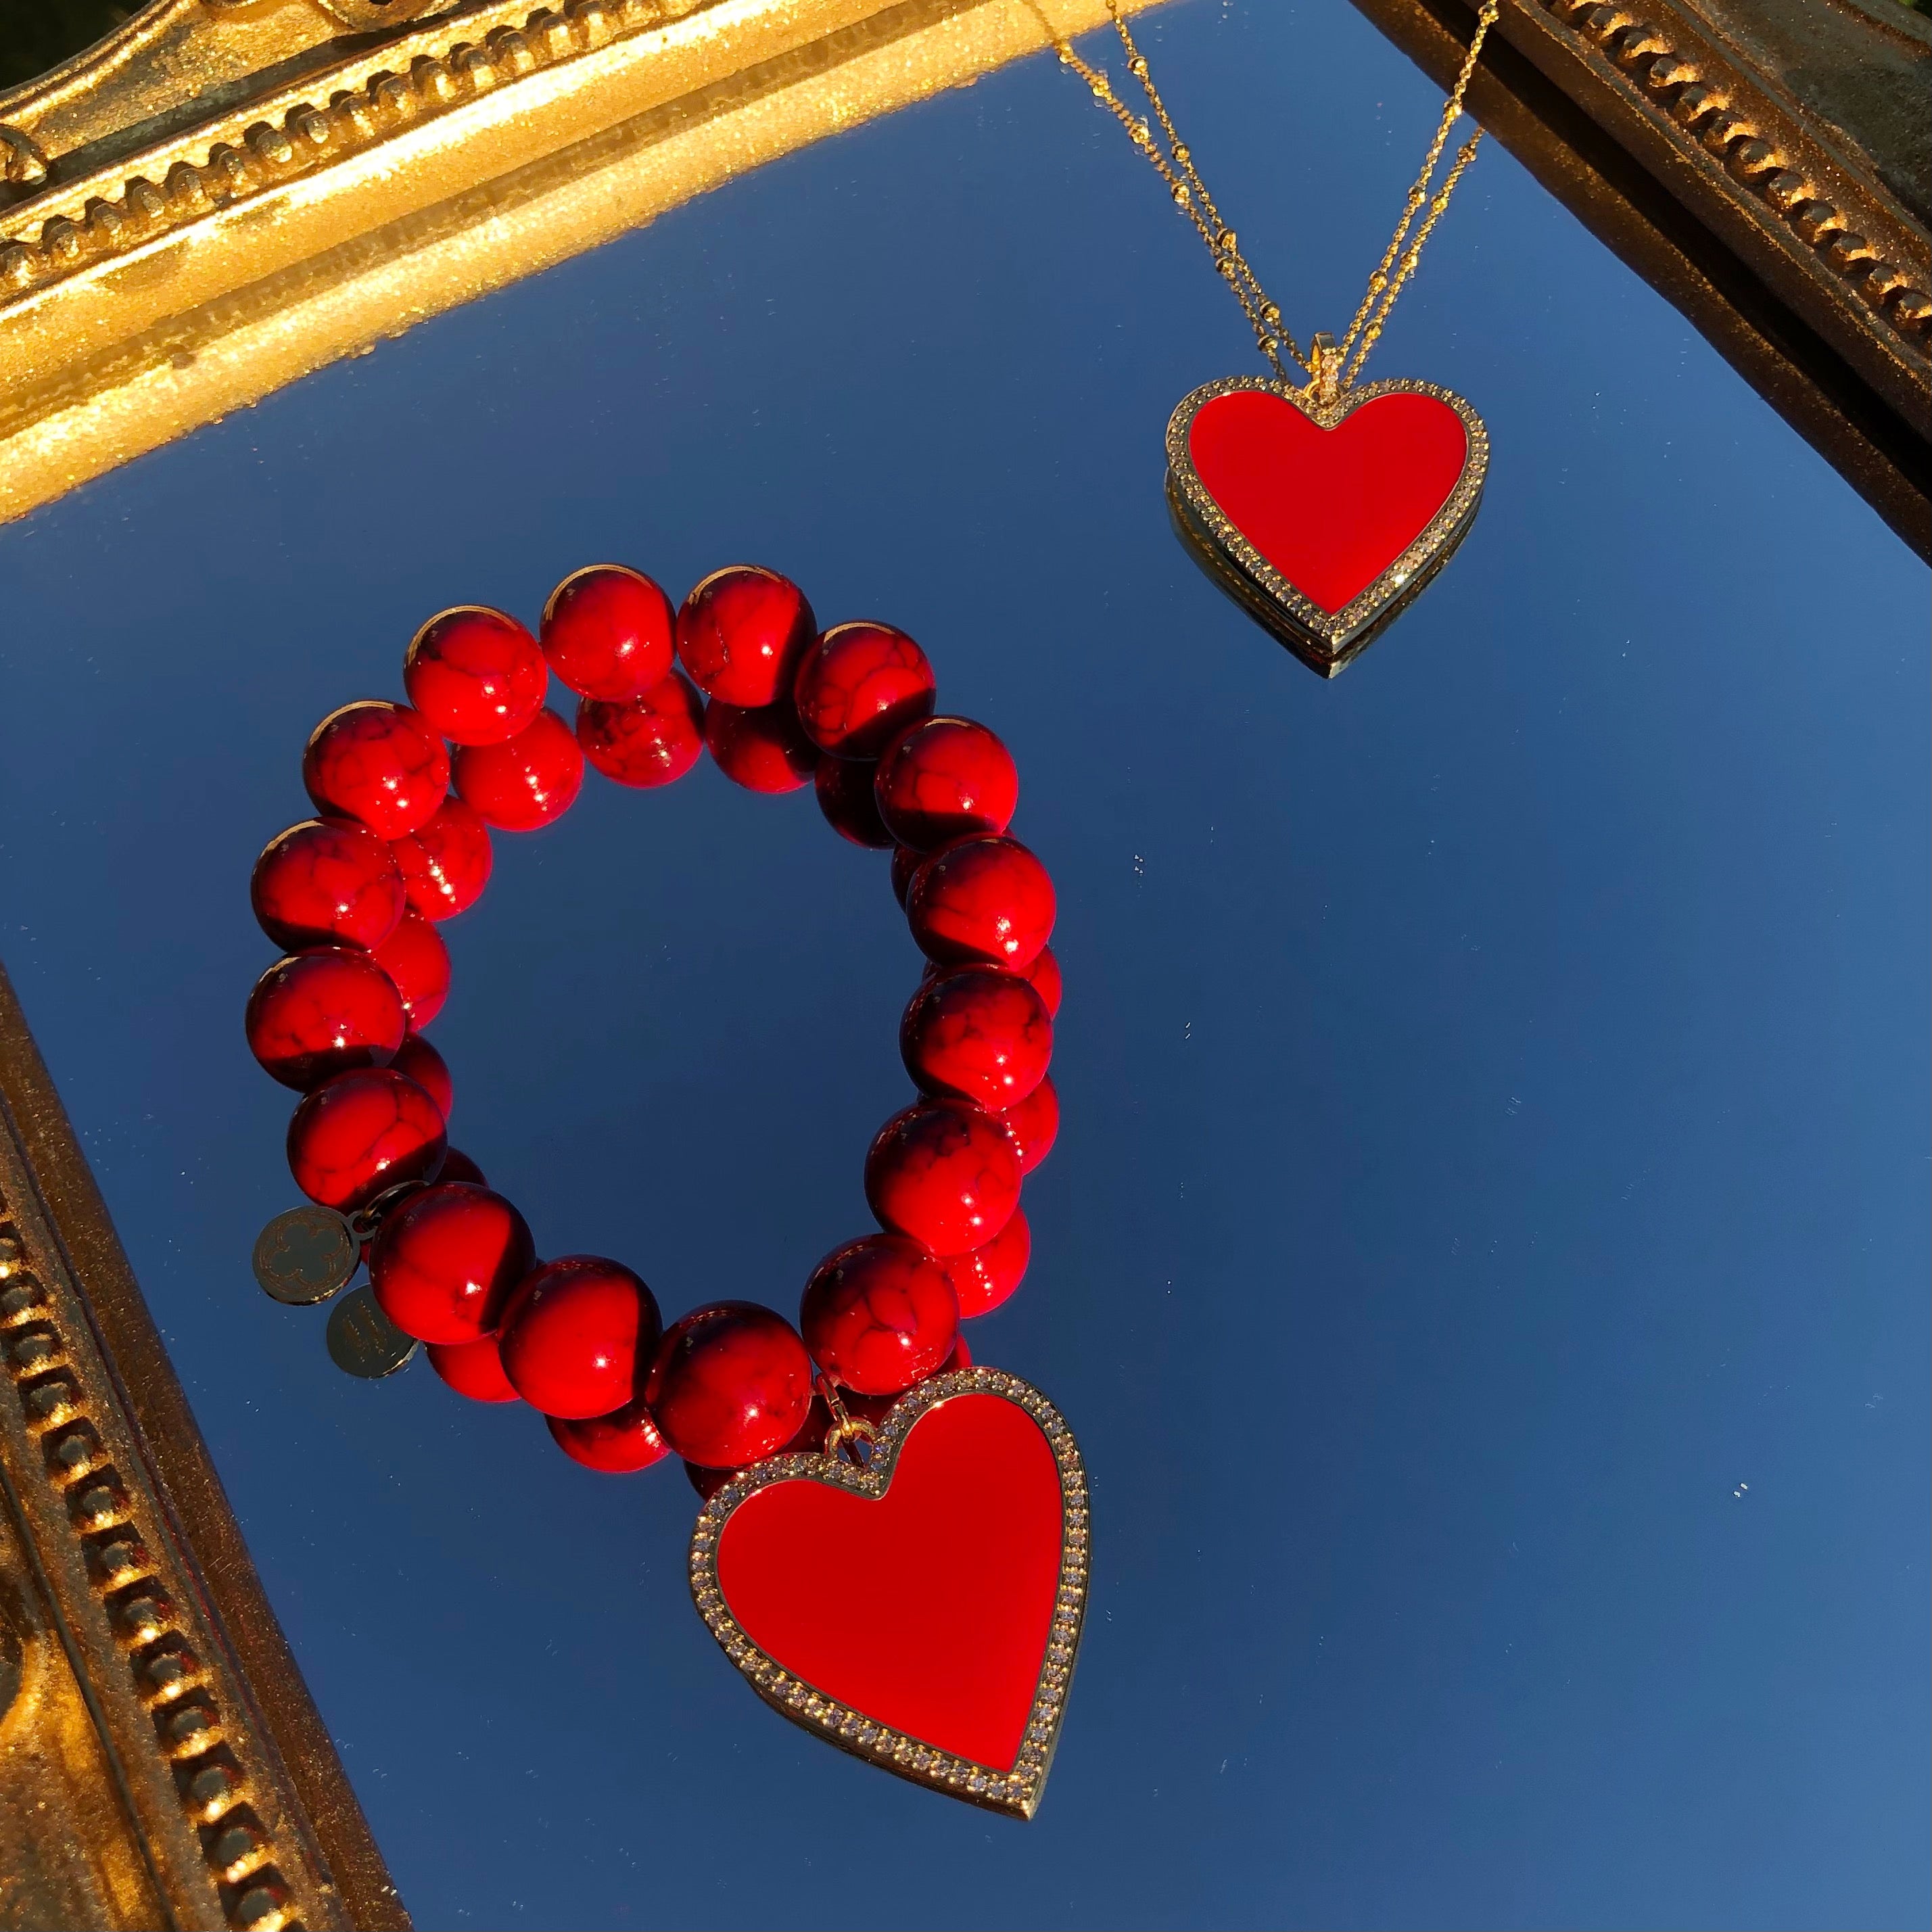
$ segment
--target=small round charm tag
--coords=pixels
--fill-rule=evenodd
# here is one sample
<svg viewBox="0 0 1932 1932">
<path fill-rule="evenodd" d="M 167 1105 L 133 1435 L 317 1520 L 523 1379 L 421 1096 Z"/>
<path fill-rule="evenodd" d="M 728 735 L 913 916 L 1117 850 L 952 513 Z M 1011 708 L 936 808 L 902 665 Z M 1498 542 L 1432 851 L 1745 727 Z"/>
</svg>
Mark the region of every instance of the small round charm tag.
<svg viewBox="0 0 1932 1932">
<path fill-rule="evenodd" d="M 332 1310 L 327 1325 L 326 1341 L 330 1357 L 344 1372 L 362 1378 L 380 1378 L 406 1366 L 420 1345 L 389 1321 L 366 1284 L 343 1298 Z"/>
<path fill-rule="evenodd" d="M 286 1305 L 312 1305 L 328 1299 L 352 1280 L 360 1261 L 360 1246 L 344 1217 L 328 1208 L 307 1204 L 278 1215 L 264 1227 L 253 1250 L 253 1269 L 258 1283 L 271 1298 Z"/>
</svg>

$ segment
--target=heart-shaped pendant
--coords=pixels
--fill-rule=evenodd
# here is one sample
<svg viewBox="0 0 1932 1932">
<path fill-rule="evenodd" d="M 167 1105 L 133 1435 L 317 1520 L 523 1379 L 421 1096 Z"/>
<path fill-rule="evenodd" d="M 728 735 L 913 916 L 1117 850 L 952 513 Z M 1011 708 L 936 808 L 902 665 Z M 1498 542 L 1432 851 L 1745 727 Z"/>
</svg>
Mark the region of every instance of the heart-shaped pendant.
<svg viewBox="0 0 1932 1932">
<path fill-rule="evenodd" d="M 1452 555 L 1474 518 L 1486 471 L 1489 440 L 1480 417 L 1462 398 L 1434 384 L 1382 380 L 1350 389 L 1327 404 L 1285 382 L 1240 376 L 1214 382 L 1191 392 L 1172 413 L 1167 434 L 1168 502 L 1178 527 L 1211 577 L 1313 668 L 1331 676 L 1378 634 Z"/>
<path fill-rule="evenodd" d="M 1022 1819 L 1033 1816 L 1048 1775 L 1079 1640 L 1087 1588 L 1089 1524 L 1084 1471 L 1071 1433 L 1050 1402 L 1022 1380 L 976 1366 L 935 1378 L 899 1398 L 880 1426 L 865 1467 L 821 1454 L 783 1454 L 740 1472 L 712 1496 L 694 1527 L 689 1566 L 696 1606 L 733 1663 L 782 1714 L 850 1752 L 952 1796 Z"/>
</svg>

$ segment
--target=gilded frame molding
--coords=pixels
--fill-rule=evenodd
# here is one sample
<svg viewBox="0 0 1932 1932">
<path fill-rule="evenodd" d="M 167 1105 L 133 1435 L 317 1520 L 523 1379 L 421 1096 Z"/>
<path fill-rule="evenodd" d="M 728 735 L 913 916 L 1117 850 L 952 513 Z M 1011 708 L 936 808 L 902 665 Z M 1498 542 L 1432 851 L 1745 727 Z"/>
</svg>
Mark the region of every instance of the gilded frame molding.
<svg viewBox="0 0 1932 1932">
<path fill-rule="evenodd" d="M 4 973 L 0 973 L 0 1907 L 8 1924 L 233 1928 L 406 1928 L 407 1916 L 263 1593 L 181 1389 Z"/>
<path fill-rule="evenodd" d="M 1784 77 L 1726 38 L 1715 24 L 1738 0 L 1504 0 L 1468 95 L 1472 111 L 1557 200 L 1691 321 L 1767 402 L 1824 456 L 1909 545 L 1932 562 L 1932 232 L 1882 180 L 1873 153 L 1808 107 Z M 1460 64 L 1474 23 L 1469 0 L 1353 0 L 1360 10 L 1436 81 L 1445 85 Z M 1932 28 L 1898 8 L 1900 21 L 1868 31 L 1897 34 L 1932 54 Z M 1820 11 L 1863 20 L 1865 0 L 1820 0 Z"/>
<path fill-rule="evenodd" d="M 766 160 L 978 76 L 1048 44 L 1047 16 L 1028 0 L 407 0 L 409 19 L 356 34 L 368 0 L 152 0 L 104 44 L 0 103 L 0 519 L 20 516 L 112 467 L 427 317 L 603 242 Z M 1105 20 L 1101 0 L 1053 0 L 1053 25 L 1074 34 Z"/>
</svg>

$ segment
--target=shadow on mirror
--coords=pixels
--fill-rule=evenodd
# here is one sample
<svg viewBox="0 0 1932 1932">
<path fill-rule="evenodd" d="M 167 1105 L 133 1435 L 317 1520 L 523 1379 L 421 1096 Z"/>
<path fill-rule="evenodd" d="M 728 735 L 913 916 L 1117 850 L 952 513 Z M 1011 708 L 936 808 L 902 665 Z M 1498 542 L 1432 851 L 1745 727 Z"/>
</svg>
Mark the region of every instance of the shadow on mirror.
<svg viewBox="0 0 1932 1932">
<path fill-rule="evenodd" d="M 136 10 L 133 5 L 117 4 L 116 0 L 37 0 L 37 4 L 8 9 L 0 21 L 0 88 L 12 87 L 50 70 L 62 61 L 92 44 Z"/>
</svg>

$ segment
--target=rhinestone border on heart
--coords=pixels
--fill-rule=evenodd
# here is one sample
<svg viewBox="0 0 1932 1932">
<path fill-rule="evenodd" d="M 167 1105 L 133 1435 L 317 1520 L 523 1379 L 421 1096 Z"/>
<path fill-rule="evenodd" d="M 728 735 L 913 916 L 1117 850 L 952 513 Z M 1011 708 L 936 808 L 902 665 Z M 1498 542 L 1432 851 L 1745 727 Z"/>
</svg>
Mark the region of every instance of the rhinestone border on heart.
<svg viewBox="0 0 1932 1932">
<path fill-rule="evenodd" d="M 1327 405 L 1317 401 L 1306 388 L 1268 377 L 1237 376 L 1217 380 L 1190 392 L 1174 410 L 1166 431 L 1166 500 L 1178 532 L 1212 580 L 1314 670 L 1332 677 L 1372 641 L 1432 580 L 1466 536 L 1479 506 L 1488 467 L 1490 442 L 1481 417 L 1463 398 L 1443 386 L 1422 381 L 1390 379 L 1352 387 Z M 1196 413 L 1211 400 L 1239 391 L 1258 391 L 1279 397 L 1324 430 L 1333 430 L 1357 409 L 1382 396 L 1408 393 L 1432 398 L 1452 408 L 1464 424 L 1468 445 L 1462 470 L 1444 502 L 1418 536 L 1372 580 L 1338 611 L 1329 612 L 1310 599 L 1263 556 L 1226 514 L 1196 472 L 1190 451 L 1189 432 Z"/>
<path fill-rule="evenodd" d="M 1023 1820 L 1031 1819 L 1040 1801 L 1057 1744 L 1084 1622 L 1091 1546 L 1087 1478 L 1078 1447 L 1065 1421 L 1047 1398 L 1020 1378 L 996 1369 L 974 1367 L 935 1377 L 900 1397 L 879 1426 L 869 1462 L 862 1468 L 820 1454 L 783 1454 L 739 1472 L 711 1497 L 694 1522 L 689 1555 L 690 1584 L 695 1606 L 730 1661 L 775 1710 L 815 1736 L 899 1776 L 970 1803 Z M 778 1664 L 750 1638 L 729 1610 L 719 1585 L 717 1552 L 724 1525 L 746 1498 L 770 1485 L 802 1478 L 824 1483 L 877 1501 L 886 1494 L 899 1454 L 915 1423 L 944 1402 L 972 1394 L 999 1396 L 1022 1409 L 1041 1429 L 1054 1454 L 1061 1486 L 1062 1538 L 1060 1570 L 1048 1641 L 1018 1756 L 1010 1769 L 989 1767 L 938 1749 L 826 1695 Z"/>
</svg>

